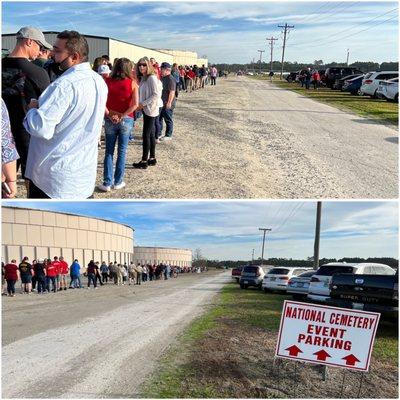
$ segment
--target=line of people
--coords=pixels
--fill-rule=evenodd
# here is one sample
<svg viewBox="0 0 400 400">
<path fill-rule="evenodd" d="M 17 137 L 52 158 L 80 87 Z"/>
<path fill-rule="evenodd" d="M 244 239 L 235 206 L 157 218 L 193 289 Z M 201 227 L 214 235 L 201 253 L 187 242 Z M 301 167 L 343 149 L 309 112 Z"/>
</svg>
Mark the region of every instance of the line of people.
<svg viewBox="0 0 400 400">
<path fill-rule="evenodd" d="M 33 260 L 31 264 L 28 257 L 24 257 L 18 266 L 15 259 L 6 264 L 2 263 L 2 294 L 14 297 L 16 292 L 15 285 L 19 280 L 21 283 L 21 293 L 29 294 L 34 290 L 39 294 L 84 288 L 82 281 L 82 276 L 87 277 L 87 289 L 94 288 L 94 289 L 105 284 L 112 283 L 118 286 L 123 285 L 139 285 L 143 282 L 158 280 L 166 280 L 172 278 L 177 278 L 178 274 L 192 272 L 201 272 L 194 267 L 182 267 L 161 263 L 157 265 L 143 264 L 145 265 L 131 263 L 128 265 L 115 262 L 105 263 L 104 261 L 101 263 L 91 260 L 83 272 L 80 264 L 76 258 L 70 266 L 62 257 L 55 256 L 53 260 L 47 259 L 43 259 Z"/>
<path fill-rule="evenodd" d="M 217 74 L 216 68 L 178 67 L 165 62 L 159 67 L 155 60 L 143 57 L 135 65 L 127 58 L 118 58 L 112 67 L 108 59 L 94 72 L 89 62 L 89 48 L 85 37 L 75 31 L 64 31 L 58 34 L 54 45 L 49 44 L 40 30 L 33 27 L 24 27 L 18 30 L 16 47 L 2 61 L 2 101 L 2 132 L 2 164 L 4 175 L 2 191 L 3 197 L 12 198 L 16 193 L 16 171 L 5 171 L 4 165 L 8 163 L 8 169 L 12 169 L 16 162 L 26 183 L 29 198 L 92 198 L 96 182 L 98 143 L 103 123 L 105 128 L 106 146 L 103 182 L 98 188 L 103 191 L 123 188 L 127 145 L 133 129 L 135 118 L 143 115 L 143 140 L 141 160 L 132 166 L 138 169 L 144 169 L 157 163 L 155 151 L 156 146 L 162 139 L 163 121 L 166 125 L 164 141 L 171 140 L 173 132 L 173 111 L 175 107 L 179 86 L 189 91 L 201 88 L 210 80 L 215 85 Z M 115 171 L 113 165 L 114 151 L 117 145 L 117 153 Z M 103 79 L 98 73 L 110 75 Z M 51 55 L 51 61 L 45 61 Z"/>
</svg>

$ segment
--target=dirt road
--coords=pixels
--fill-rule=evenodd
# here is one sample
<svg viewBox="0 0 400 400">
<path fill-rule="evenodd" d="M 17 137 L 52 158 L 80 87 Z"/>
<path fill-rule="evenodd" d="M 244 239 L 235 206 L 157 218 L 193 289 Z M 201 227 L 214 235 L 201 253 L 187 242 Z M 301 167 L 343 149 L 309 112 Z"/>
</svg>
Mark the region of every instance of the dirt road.
<svg viewBox="0 0 400 400">
<path fill-rule="evenodd" d="M 227 272 L 209 274 L 188 274 L 172 280 L 151 282 L 140 286 L 122 286 L 106 285 L 96 290 L 82 289 L 44 295 L 19 295 L 14 298 L 5 298 L 3 302 L 2 333 L 3 338 L 2 357 L 2 398 L 104 398 L 137 397 L 139 386 L 154 367 L 159 357 L 189 322 L 202 312 L 204 306 L 210 303 L 213 297 L 230 278 Z"/>
<path fill-rule="evenodd" d="M 268 82 L 254 80 L 244 77 L 231 77 L 225 80 L 220 78 L 217 85 L 189 94 L 181 93 L 175 113 L 175 128 L 174 139 L 170 142 L 157 145 L 158 166 L 139 171 L 131 169 L 131 163 L 139 160 L 141 155 L 141 141 L 129 146 L 125 189 L 108 193 L 95 193 L 96 198 L 311 198 L 397 198 L 398 160 L 397 129 L 372 120 L 348 113 L 272 85 Z M 102 182 L 104 148 L 99 155 L 98 183 Z M 139 125 L 136 134 L 139 139 L 141 130 Z"/>
</svg>

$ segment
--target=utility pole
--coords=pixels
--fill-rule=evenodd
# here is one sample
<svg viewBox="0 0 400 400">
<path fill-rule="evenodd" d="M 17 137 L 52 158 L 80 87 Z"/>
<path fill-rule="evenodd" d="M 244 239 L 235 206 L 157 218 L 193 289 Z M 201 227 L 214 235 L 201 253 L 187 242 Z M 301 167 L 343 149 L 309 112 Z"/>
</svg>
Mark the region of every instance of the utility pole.
<svg viewBox="0 0 400 400">
<path fill-rule="evenodd" d="M 263 265 L 264 259 L 264 255 L 265 239 L 266 233 L 267 231 L 271 231 L 273 229 L 267 228 L 259 228 L 260 231 L 263 231 L 263 239 L 262 250 L 261 265 Z"/>
<path fill-rule="evenodd" d="M 282 81 L 283 73 L 283 67 L 285 50 L 287 34 L 288 30 L 295 27 L 292 25 L 288 25 L 286 22 L 285 25 L 278 25 L 278 27 L 283 28 L 284 28 L 284 36 L 282 52 L 281 69 L 281 74 L 280 78 Z"/>
<path fill-rule="evenodd" d="M 260 75 L 261 73 L 261 67 L 262 57 L 262 53 L 266 51 L 264 50 L 258 50 L 259 53 L 260 51 Z"/>
<path fill-rule="evenodd" d="M 254 56 L 252 61 L 253 71 L 253 75 L 255 72 L 255 61 Z"/>
<path fill-rule="evenodd" d="M 254 263 L 254 257 L 255 249 L 252 249 L 252 263 Z"/>
<path fill-rule="evenodd" d="M 274 70 L 273 69 L 273 51 L 274 41 L 278 40 L 278 38 L 274 38 L 273 36 L 270 38 L 266 38 L 266 40 L 270 42 L 269 45 L 271 49 L 271 53 L 270 66 L 270 71 Z"/>
<path fill-rule="evenodd" d="M 319 253 L 320 235 L 321 215 L 321 209 L 322 205 L 321 201 L 317 202 L 316 223 L 315 233 L 314 248 L 314 262 L 313 269 L 316 270 L 319 268 Z"/>
<path fill-rule="evenodd" d="M 346 64 L 348 67 L 349 63 L 349 49 L 347 49 L 347 57 Z"/>
</svg>

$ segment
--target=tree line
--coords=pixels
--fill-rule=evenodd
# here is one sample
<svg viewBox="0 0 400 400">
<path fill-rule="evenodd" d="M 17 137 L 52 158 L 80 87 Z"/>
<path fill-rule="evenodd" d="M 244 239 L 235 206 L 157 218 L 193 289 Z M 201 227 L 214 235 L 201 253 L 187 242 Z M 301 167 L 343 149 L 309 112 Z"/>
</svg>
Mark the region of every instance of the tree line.
<svg viewBox="0 0 400 400">
<path fill-rule="evenodd" d="M 325 63 L 321 60 L 314 60 L 314 63 L 284 62 L 283 67 L 284 72 L 292 72 L 307 68 L 308 67 L 314 67 L 321 70 L 330 67 L 346 67 L 346 63 L 339 63 L 335 62 Z M 399 66 L 398 62 L 385 62 L 379 63 L 371 61 L 366 62 L 358 61 L 348 65 L 351 67 L 357 68 L 363 72 L 374 71 L 397 71 Z M 260 61 L 254 63 L 252 62 L 244 64 L 229 64 L 225 63 L 215 64 L 218 70 L 222 70 L 235 73 L 239 71 L 260 71 Z M 281 62 L 275 60 L 272 65 L 273 72 L 281 71 Z M 270 62 L 261 62 L 261 71 L 270 71 Z"/>
<path fill-rule="evenodd" d="M 208 268 L 234 268 L 240 266 L 251 264 L 256 265 L 261 265 L 262 263 L 261 257 L 256 260 L 237 260 L 239 261 L 225 260 L 221 261 L 217 260 L 208 260 L 204 258 L 193 260 L 193 266 L 205 266 Z M 366 262 L 385 264 L 396 269 L 398 268 L 398 259 L 387 257 L 364 258 L 356 257 L 345 257 L 340 259 L 332 258 L 321 258 L 319 264 L 322 265 L 331 262 L 363 263 Z M 306 267 L 313 268 L 313 260 L 310 256 L 307 260 L 302 259 L 270 258 L 264 260 L 263 265 L 268 265 L 292 267 L 296 266 L 299 267 Z"/>
</svg>

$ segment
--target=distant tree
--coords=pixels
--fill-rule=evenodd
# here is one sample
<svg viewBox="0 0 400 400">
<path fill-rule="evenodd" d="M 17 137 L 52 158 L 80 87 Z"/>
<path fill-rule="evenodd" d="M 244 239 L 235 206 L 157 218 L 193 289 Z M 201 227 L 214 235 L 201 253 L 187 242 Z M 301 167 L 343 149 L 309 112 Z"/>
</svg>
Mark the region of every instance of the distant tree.
<svg viewBox="0 0 400 400">
<path fill-rule="evenodd" d="M 202 267 L 208 264 L 206 258 L 203 257 L 202 252 L 200 248 L 196 248 L 193 255 L 192 265 L 195 267 Z"/>
<path fill-rule="evenodd" d="M 382 64 L 381 62 L 380 69 L 382 71 L 398 71 L 399 69 L 399 63 L 397 62 L 383 62 Z"/>
<path fill-rule="evenodd" d="M 324 65 L 323 60 L 314 60 L 313 64 L 316 66 L 320 66 Z"/>
<path fill-rule="evenodd" d="M 350 67 L 354 67 L 359 69 L 364 72 L 375 71 L 379 70 L 380 68 L 380 67 L 379 63 L 373 62 L 372 61 L 366 62 L 362 62 L 358 61 L 349 65 Z"/>
</svg>

